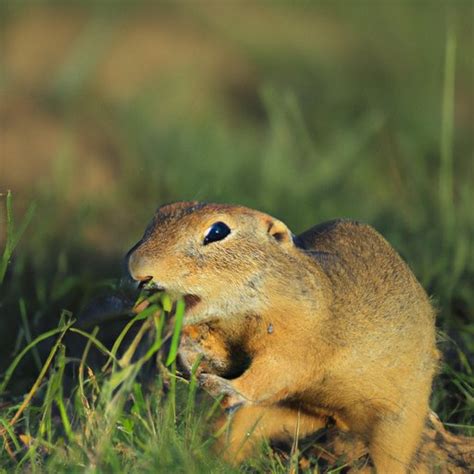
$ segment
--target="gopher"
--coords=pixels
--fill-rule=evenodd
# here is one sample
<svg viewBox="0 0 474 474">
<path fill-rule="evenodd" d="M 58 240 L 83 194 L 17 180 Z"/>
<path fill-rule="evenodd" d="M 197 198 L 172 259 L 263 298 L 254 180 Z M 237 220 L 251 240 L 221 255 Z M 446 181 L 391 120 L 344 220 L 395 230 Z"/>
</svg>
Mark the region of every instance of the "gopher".
<svg viewBox="0 0 474 474">
<path fill-rule="evenodd" d="M 378 473 L 407 473 L 420 441 L 427 413 L 432 381 L 439 359 L 435 341 L 435 315 L 427 295 L 406 264 L 385 239 L 370 226 L 349 220 L 336 220 L 317 225 L 296 237 L 283 222 L 262 212 L 239 206 L 193 202 L 181 202 L 160 207 L 142 238 L 128 253 L 128 270 L 135 280 L 186 300 L 185 326 L 213 323 L 231 344 L 240 348 L 249 361 L 244 371 L 227 379 L 217 372 L 200 374 L 201 382 L 211 393 L 227 395 L 228 405 L 267 406 L 298 406 L 299 413 L 324 419 L 328 415 L 367 443 L 371 459 Z M 313 429 L 318 423 L 308 423 Z"/>
</svg>

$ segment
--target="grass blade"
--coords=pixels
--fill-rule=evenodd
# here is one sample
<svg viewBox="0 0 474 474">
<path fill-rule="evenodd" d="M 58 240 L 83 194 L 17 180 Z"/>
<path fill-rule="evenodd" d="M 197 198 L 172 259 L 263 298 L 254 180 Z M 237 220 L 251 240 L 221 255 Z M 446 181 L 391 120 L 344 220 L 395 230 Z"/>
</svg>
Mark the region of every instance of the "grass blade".
<svg viewBox="0 0 474 474">
<path fill-rule="evenodd" d="M 7 221 L 6 240 L 4 251 L 1 259 L 0 260 L 0 285 L 2 284 L 5 277 L 7 268 L 13 254 L 13 252 L 20 239 L 33 217 L 36 205 L 33 202 L 29 207 L 23 219 L 17 232 L 15 234 L 13 210 L 13 198 L 12 193 L 9 189 L 6 196 L 6 217 Z"/>
<path fill-rule="evenodd" d="M 20 298 L 19 304 L 20 308 L 20 314 L 22 321 L 27 342 L 28 343 L 32 343 L 32 337 L 27 315 L 26 304 L 24 298 Z M 42 365 L 38 350 L 35 344 L 32 348 L 32 354 L 33 358 L 39 372 L 42 366 Z"/>
<path fill-rule="evenodd" d="M 42 334 L 36 338 L 21 351 L 15 358 L 5 373 L 3 381 L 0 387 L 0 394 L 4 392 L 16 368 L 26 354 L 34 347 L 42 341 L 46 339 L 59 333 L 62 333 L 61 338 L 63 337 L 63 333 L 69 329 L 75 321 L 70 321 L 65 327 L 63 326 L 46 332 Z"/>
<path fill-rule="evenodd" d="M 63 327 L 59 337 L 51 350 L 45 363 L 42 369 L 35 382 L 30 390 L 19 408 L 10 422 L 10 425 L 13 426 L 19 418 L 30 402 L 40 385 L 55 355 L 61 344 L 63 338 L 67 331 L 74 322 L 75 321 L 71 321 L 64 327 Z"/>
<path fill-rule="evenodd" d="M 449 240 L 452 236 L 455 219 L 455 215 L 453 189 L 453 144 L 455 93 L 456 46 L 456 37 L 452 25 L 448 26 L 445 56 L 444 75 L 444 82 L 442 108 L 442 123 L 440 153 L 439 188 L 440 210 L 443 224 L 445 242 Z"/>
<path fill-rule="evenodd" d="M 110 351 L 92 334 L 90 334 L 77 328 L 70 328 L 70 332 L 76 333 L 80 335 L 81 335 L 89 340 L 102 352 L 107 355 L 114 360 L 116 360 L 114 354 Z"/>
<path fill-rule="evenodd" d="M 175 320 L 173 332 L 170 349 L 166 362 L 166 366 L 169 366 L 175 361 L 178 351 L 179 342 L 184 315 L 185 305 L 184 301 L 181 299 L 176 302 Z"/>
</svg>

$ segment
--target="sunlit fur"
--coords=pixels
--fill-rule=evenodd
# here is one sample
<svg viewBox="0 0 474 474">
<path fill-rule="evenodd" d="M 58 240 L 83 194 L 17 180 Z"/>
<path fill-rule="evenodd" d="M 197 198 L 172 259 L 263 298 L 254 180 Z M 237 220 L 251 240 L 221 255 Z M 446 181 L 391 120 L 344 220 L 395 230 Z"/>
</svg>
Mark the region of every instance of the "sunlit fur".
<svg viewBox="0 0 474 474">
<path fill-rule="evenodd" d="M 283 223 L 263 213 L 242 207 L 195 203 L 174 203 L 159 209 L 143 238 L 129 254 L 129 271 L 135 279 L 144 279 L 148 277 L 174 295 L 196 294 L 202 301 L 185 314 L 185 324 L 211 323 L 230 341 L 239 345 L 251 358 L 250 368 L 232 381 L 209 375 L 210 385 L 221 389 L 245 404 L 272 405 L 284 402 L 298 403 L 308 412 L 328 414 L 368 442 L 370 454 L 379 473 L 403 473 L 408 470 L 420 438 L 427 412 L 431 385 L 438 358 L 435 342 L 434 313 L 425 292 L 407 266 L 389 244 L 371 227 L 350 221 L 334 221 L 316 226 L 294 239 Z M 203 246 L 204 232 L 216 221 L 224 222 L 231 228 L 231 234 L 221 241 Z"/>
</svg>

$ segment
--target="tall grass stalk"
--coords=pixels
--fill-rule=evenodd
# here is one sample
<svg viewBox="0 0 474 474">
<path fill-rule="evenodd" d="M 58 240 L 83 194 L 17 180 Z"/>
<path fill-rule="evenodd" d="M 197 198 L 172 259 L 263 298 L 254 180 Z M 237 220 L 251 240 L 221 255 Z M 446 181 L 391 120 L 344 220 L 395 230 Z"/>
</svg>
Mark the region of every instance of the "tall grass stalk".
<svg viewBox="0 0 474 474">
<path fill-rule="evenodd" d="M 453 144 L 454 122 L 455 96 L 456 45 L 456 38 L 453 25 L 449 22 L 447 32 L 447 36 L 445 53 L 444 76 L 444 83 L 442 105 L 442 119 L 440 152 L 439 193 L 441 220 L 443 224 L 444 236 L 444 241 L 446 245 L 452 240 L 455 222 L 455 215 L 453 181 Z"/>
<path fill-rule="evenodd" d="M 25 215 L 17 230 L 15 227 L 13 209 L 13 197 L 12 193 L 9 189 L 6 194 L 6 241 L 4 251 L 0 261 L 0 286 L 3 282 L 6 274 L 7 268 L 11 260 L 14 251 L 21 237 L 31 221 L 34 214 L 36 205 L 33 203 L 29 206 Z"/>
</svg>

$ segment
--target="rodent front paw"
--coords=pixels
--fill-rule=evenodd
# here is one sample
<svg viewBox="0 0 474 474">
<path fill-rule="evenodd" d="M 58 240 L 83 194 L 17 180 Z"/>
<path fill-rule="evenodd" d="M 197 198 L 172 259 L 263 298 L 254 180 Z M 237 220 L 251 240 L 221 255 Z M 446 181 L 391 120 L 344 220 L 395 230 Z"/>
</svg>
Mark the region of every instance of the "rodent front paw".
<svg viewBox="0 0 474 474">
<path fill-rule="evenodd" d="M 206 374 L 208 373 L 199 375 L 199 385 L 207 391 L 211 395 L 215 397 L 222 395 L 224 395 L 222 405 L 227 408 L 245 403 L 244 397 L 232 387 L 232 382 L 228 380 L 213 374 Z"/>
<path fill-rule="evenodd" d="M 223 394 L 225 395 L 235 393 L 230 381 L 223 378 L 214 374 L 203 373 L 199 375 L 199 385 L 203 388 L 210 394 L 216 397 Z"/>
</svg>

